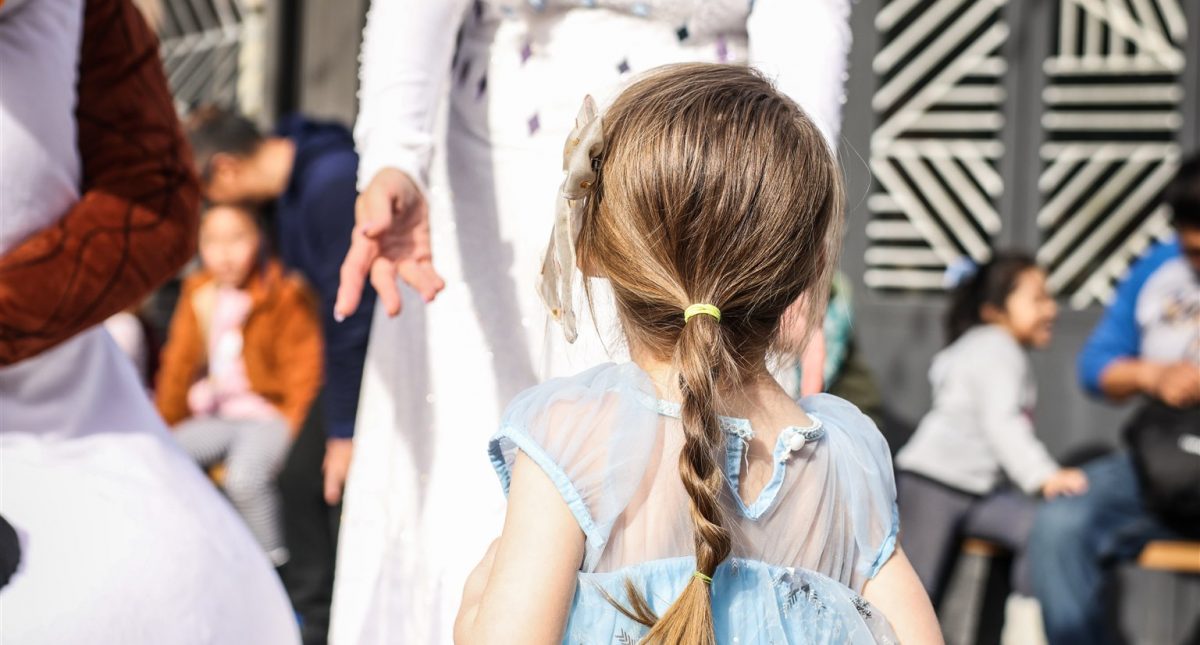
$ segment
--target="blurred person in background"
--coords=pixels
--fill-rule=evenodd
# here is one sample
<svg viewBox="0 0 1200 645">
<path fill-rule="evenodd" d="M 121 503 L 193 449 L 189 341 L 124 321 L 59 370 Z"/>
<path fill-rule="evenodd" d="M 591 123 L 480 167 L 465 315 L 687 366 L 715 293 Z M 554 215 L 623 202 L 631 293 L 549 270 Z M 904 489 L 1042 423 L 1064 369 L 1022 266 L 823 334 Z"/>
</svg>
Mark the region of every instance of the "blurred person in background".
<svg viewBox="0 0 1200 645">
<path fill-rule="evenodd" d="M 273 243 L 284 265 L 299 272 L 316 291 L 324 342 L 325 382 L 280 473 L 285 538 L 290 558 L 283 572 L 289 595 L 302 620 L 305 645 L 322 645 L 327 639 L 341 496 L 350 462 L 357 407 L 375 297 L 373 289 L 365 290 L 361 308 L 339 321 L 333 317 L 341 263 L 353 231 L 358 159 L 350 133 L 345 127 L 296 115 L 283 118 L 273 134 L 265 137 L 251 121 L 232 111 L 208 105 L 192 112 L 186 124 L 206 197 L 216 202 L 252 202 L 272 213 Z"/>
<path fill-rule="evenodd" d="M 1012 590 L 1024 598 L 1032 597 L 1025 548 L 1039 499 L 1082 494 L 1088 486 L 1082 470 L 1061 467 L 1035 434 L 1033 419 L 1037 391 L 1029 351 L 1048 347 L 1058 309 L 1046 286 L 1046 273 L 1024 253 L 1000 252 L 982 266 L 969 268 L 953 290 L 947 318 L 947 346 L 934 357 L 930 372 L 934 403 L 907 444 L 897 454 L 901 539 L 925 588 L 936 604 L 940 599 L 964 536 L 980 537 L 1002 544 L 1016 555 L 1011 569 Z"/>
<path fill-rule="evenodd" d="M 281 585 L 244 524 L 168 434 L 128 361 L 99 323 L 133 305 L 187 262 L 195 246 L 198 190 L 158 54 L 158 42 L 128 0 L 10 0 L 0 5 L 0 168 L 0 322 L 0 513 L 14 531 L 0 531 L 4 575 L 11 571 L 14 533 L 20 562 L 0 594 L 0 641 L 7 643 L 110 643 L 139 644 L 264 643 L 285 645 L 298 642 L 298 632 Z"/>
<path fill-rule="evenodd" d="M 186 279 L 169 330 L 155 392 L 158 409 L 187 453 L 205 468 L 222 462 L 226 467 L 223 488 L 277 568 L 289 560 L 281 526 L 279 494 L 275 480 L 293 440 L 307 415 L 322 380 L 322 340 L 313 295 L 298 275 L 287 273 L 277 261 L 268 259 L 256 213 L 245 206 L 221 205 L 207 208 L 200 219 L 199 250 L 202 268 Z"/>
<path fill-rule="evenodd" d="M 612 310 L 581 316 L 573 346 L 553 332 L 533 287 L 553 218 L 561 171 L 562 149 L 583 96 L 591 94 L 605 104 L 639 71 L 674 62 L 724 62 L 756 65 L 809 114 L 836 150 L 849 45 L 849 0 L 665 0 L 576 0 L 375 0 L 368 15 L 360 64 L 360 112 L 354 131 L 360 154 L 358 224 L 346 262 L 336 311 L 343 316 L 356 312 L 359 293 L 367 279 L 378 291 L 380 305 L 372 333 L 340 540 L 331 640 L 337 644 L 448 643 L 464 580 L 501 525 L 504 505 L 483 447 L 504 407 L 515 394 L 545 378 L 570 374 L 623 351 L 615 339 L 616 321 Z M 443 100 L 449 107 L 444 125 L 437 125 Z M 472 394 L 472 405 L 462 405 L 464 391 Z M 426 306 L 444 288 L 437 304 Z"/>
<path fill-rule="evenodd" d="M 1143 406 L 1126 427 L 1130 448 L 1084 465 L 1091 486 L 1084 496 L 1053 501 L 1039 510 L 1029 548 L 1034 587 L 1041 604 L 1050 644 L 1102 644 L 1120 642 L 1110 618 L 1107 589 L 1112 568 L 1118 562 L 1132 559 L 1153 539 L 1181 539 L 1181 532 L 1200 528 L 1200 481 L 1200 454 L 1186 450 L 1185 436 L 1194 436 L 1200 422 L 1200 156 L 1185 161 L 1163 197 L 1171 209 L 1175 238 L 1153 248 L 1132 268 L 1117 289 L 1116 296 L 1079 354 L 1078 368 L 1081 385 L 1090 394 L 1116 403 L 1140 397 Z M 1137 448 L 1142 433 L 1163 425 L 1180 428 L 1157 455 L 1170 461 L 1146 462 Z M 1148 497 L 1154 478 L 1176 476 L 1181 495 L 1163 506 Z M 1171 512 L 1186 514 L 1172 519 Z"/>
</svg>

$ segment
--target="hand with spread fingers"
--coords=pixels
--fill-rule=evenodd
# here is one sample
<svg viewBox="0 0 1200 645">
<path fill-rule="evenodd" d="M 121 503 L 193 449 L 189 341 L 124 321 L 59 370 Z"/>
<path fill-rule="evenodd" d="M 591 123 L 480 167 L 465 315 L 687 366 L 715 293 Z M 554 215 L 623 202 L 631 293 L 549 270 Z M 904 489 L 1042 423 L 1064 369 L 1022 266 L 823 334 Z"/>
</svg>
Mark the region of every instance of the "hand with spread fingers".
<svg viewBox="0 0 1200 645">
<path fill-rule="evenodd" d="M 380 303 L 391 317 L 399 315 L 403 303 L 396 282 L 397 276 L 421 295 L 425 302 L 431 302 L 445 284 L 432 265 L 428 205 L 424 195 L 413 180 L 406 174 L 394 168 L 384 168 L 377 173 L 356 201 L 356 227 L 349 250 L 341 268 L 341 277 L 335 308 L 335 316 L 340 320 L 350 315 L 357 309 L 367 276 L 378 293 Z"/>
</svg>

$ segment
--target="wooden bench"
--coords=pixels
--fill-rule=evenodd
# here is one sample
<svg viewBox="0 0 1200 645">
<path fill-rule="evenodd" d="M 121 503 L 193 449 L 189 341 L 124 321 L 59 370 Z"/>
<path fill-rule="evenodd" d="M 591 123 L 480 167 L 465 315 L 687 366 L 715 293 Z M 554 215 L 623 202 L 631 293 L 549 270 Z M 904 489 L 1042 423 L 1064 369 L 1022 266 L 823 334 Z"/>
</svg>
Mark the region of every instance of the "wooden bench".
<svg viewBox="0 0 1200 645">
<path fill-rule="evenodd" d="M 1118 608 L 1120 625 L 1132 645 L 1180 645 L 1197 642 L 1200 637 L 1200 542 L 1186 541 L 1156 541 L 1148 544 L 1136 560 L 1125 565 L 1118 571 L 1120 590 L 1123 600 Z"/>
<path fill-rule="evenodd" d="M 967 538 L 962 541 L 960 549 L 963 554 L 991 558 L 1009 554 L 1008 549 L 996 543 L 980 538 Z"/>
<path fill-rule="evenodd" d="M 1138 566 L 1146 569 L 1186 574 L 1200 574 L 1200 542 L 1182 541 L 1156 541 L 1148 544 L 1142 551 L 1137 560 Z"/>
<path fill-rule="evenodd" d="M 1122 595 L 1119 621 L 1132 644 L 1172 645 L 1200 635 L 1188 632 L 1200 628 L 1200 541 L 1155 541 L 1146 545 L 1136 560 L 1125 564 L 1119 572 Z M 971 645 L 999 642 L 1011 553 L 1001 545 L 979 538 L 965 538 L 960 545 L 960 559 L 950 583 L 962 597 L 953 599 L 944 598 L 942 610 L 947 613 L 943 625 L 948 644 Z M 948 587 L 947 596 L 953 591 Z"/>
</svg>

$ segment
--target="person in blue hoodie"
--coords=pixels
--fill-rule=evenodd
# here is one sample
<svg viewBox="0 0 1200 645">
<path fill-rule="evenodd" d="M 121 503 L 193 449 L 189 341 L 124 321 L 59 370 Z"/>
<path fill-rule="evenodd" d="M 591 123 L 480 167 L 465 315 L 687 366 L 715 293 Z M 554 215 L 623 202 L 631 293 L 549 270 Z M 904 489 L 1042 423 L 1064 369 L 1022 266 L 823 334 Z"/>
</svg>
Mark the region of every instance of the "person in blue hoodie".
<svg viewBox="0 0 1200 645">
<path fill-rule="evenodd" d="M 1171 207 L 1175 237 L 1153 248 L 1132 267 L 1077 359 L 1081 385 L 1089 394 L 1116 402 L 1140 396 L 1180 409 L 1200 405 L 1200 155 L 1185 161 L 1163 199 Z M 1119 452 L 1084 465 L 1090 487 L 1082 496 L 1055 499 L 1042 506 L 1035 520 L 1029 548 L 1034 590 L 1042 606 L 1048 639 L 1052 645 L 1082 643 L 1101 644 L 1119 642 L 1109 620 L 1105 587 L 1112 564 L 1135 557 L 1149 540 L 1175 537 L 1172 531 L 1147 508 L 1140 495 L 1134 464 L 1127 452 Z"/>
<path fill-rule="evenodd" d="M 301 273 L 317 292 L 325 338 L 326 381 L 279 478 L 290 559 L 282 572 L 295 608 L 303 621 L 304 645 L 316 645 L 326 642 L 335 556 L 338 508 L 352 453 L 352 439 L 375 296 L 371 291 L 361 308 L 343 320 L 334 320 L 334 306 L 343 256 L 355 228 L 356 175 L 358 159 L 350 132 L 343 126 L 294 115 L 281 120 L 273 135 L 263 136 L 251 121 L 229 110 L 209 106 L 195 110 L 188 120 L 187 129 L 205 197 L 215 203 L 255 203 L 272 209 L 275 247 L 284 264 Z"/>
</svg>

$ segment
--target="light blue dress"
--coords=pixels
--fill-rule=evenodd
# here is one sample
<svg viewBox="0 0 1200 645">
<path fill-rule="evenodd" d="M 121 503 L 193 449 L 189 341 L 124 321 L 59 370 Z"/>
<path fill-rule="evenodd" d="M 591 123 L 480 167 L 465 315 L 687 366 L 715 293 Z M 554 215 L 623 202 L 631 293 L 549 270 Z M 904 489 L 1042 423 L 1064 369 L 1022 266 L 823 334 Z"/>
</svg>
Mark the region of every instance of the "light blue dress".
<svg viewBox="0 0 1200 645">
<path fill-rule="evenodd" d="M 783 429 L 775 443 L 773 475 L 756 500 L 743 501 L 737 492 L 746 447 L 756 436 L 747 420 L 722 418 L 726 438 L 725 473 L 729 485 L 723 498 L 734 543 L 732 555 L 715 571 L 712 594 L 718 642 L 734 644 L 897 643 L 887 619 L 860 596 L 864 582 L 875 576 L 894 551 L 898 527 L 889 447 L 872 422 L 847 401 L 820 394 L 800 402 L 815 424 Z M 688 497 L 679 479 L 677 464 L 683 437 L 676 404 L 658 400 L 649 378 L 635 364 L 605 364 L 573 377 L 552 380 L 523 392 L 513 401 L 488 449 L 506 493 L 518 449 L 548 473 L 586 537 L 585 554 L 563 642 L 574 644 L 636 643 L 649 630 L 618 611 L 605 596 L 626 602 L 624 582 L 630 580 L 661 616 L 690 580 L 695 569 Z"/>
</svg>

